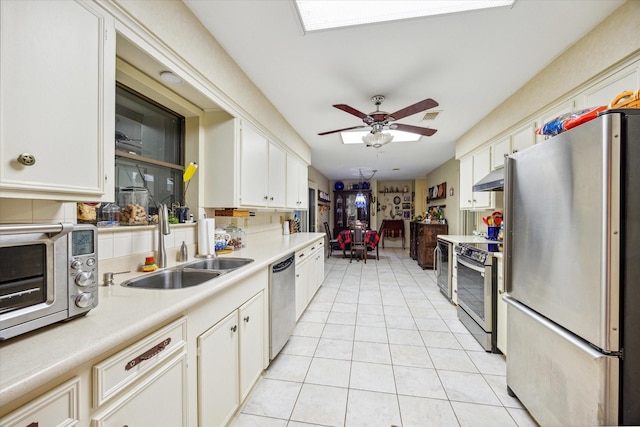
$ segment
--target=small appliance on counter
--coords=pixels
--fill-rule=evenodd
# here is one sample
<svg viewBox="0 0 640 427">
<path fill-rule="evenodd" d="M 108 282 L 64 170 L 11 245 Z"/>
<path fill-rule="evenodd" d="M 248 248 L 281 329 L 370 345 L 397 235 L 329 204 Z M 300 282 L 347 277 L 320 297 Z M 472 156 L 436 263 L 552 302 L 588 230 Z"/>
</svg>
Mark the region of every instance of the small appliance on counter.
<svg viewBox="0 0 640 427">
<path fill-rule="evenodd" d="M 0 225 L 0 341 L 14 337 L 54 323 L 84 315 L 98 305 L 97 263 L 98 259 L 97 228 L 89 224 L 54 223 L 50 224 L 30 224 Z"/>
</svg>

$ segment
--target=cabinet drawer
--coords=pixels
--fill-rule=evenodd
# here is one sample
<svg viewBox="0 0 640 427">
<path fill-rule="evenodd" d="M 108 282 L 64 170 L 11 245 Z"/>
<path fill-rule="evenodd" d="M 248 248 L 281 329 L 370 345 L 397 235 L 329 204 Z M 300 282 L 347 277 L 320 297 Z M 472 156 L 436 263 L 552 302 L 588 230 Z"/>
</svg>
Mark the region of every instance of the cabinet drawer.
<svg viewBox="0 0 640 427">
<path fill-rule="evenodd" d="M 99 406 L 119 392 L 180 349 L 184 347 L 186 336 L 186 318 L 181 318 L 103 361 L 93 367 L 93 379 L 94 389 L 93 396 L 95 408 Z"/>
<path fill-rule="evenodd" d="M 34 426 L 41 427 L 70 426 L 75 425 L 80 421 L 79 416 L 79 387 L 80 382 L 79 378 L 75 377 L 10 414 L 0 420 L 0 427 L 17 427 Z"/>
</svg>

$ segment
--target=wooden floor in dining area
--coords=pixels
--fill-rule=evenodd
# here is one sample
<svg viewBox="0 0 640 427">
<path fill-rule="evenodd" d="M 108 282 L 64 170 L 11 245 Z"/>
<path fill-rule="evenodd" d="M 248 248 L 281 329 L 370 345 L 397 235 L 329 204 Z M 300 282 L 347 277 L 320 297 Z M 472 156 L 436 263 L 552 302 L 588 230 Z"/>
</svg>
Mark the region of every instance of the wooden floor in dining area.
<svg viewBox="0 0 640 427">
<path fill-rule="evenodd" d="M 486 353 L 457 318 L 456 310 L 438 290 L 431 270 L 423 270 L 401 249 L 380 248 L 380 259 L 353 263 L 339 255 L 326 259 L 324 282 L 300 320 L 288 343 L 266 371 L 231 424 L 235 427 L 256 426 L 290 427 L 315 426 L 536 426 L 535 422 L 517 399 L 508 396 L 506 390 L 506 365 L 503 355 Z"/>
</svg>

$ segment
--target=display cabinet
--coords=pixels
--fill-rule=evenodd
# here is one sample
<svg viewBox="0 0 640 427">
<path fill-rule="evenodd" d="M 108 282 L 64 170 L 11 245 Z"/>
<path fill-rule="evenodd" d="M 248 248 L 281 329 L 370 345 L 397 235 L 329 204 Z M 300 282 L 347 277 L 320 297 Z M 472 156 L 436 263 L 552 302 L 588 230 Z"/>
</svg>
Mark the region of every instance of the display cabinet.
<svg viewBox="0 0 640 427">
<path fill-rule="evenodd" d="M 366 222 L 369 229 L 370 221 L 370 210 L 371 190 L 343 190 L 341 191 L 334 191 L 334 222 L 333 237 L 336 238 L 339 232 L 349 228 L 349 224 L 356 221 Z M 367 205 L 363 208 L 359 208 L 355 206 L 355 201 L 357 193 L 363 193 Z"/>
</svg>

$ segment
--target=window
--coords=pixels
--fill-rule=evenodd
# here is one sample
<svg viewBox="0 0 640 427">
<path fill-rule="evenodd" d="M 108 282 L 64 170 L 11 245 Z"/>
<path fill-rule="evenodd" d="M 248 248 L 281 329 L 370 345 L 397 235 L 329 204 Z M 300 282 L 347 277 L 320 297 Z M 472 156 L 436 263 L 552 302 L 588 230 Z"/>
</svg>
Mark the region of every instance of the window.
<svg viewBox="0 0 640 427">
<path fill-rule="evenodd" d="M 115 160 L 117 201 L 121 190 L 128 191 L 132 189 L 147 189 L 149 194 L 149 214 L 155 214 L 160 203 L 165 203 L 169 206 L 176 204 L 182 205 L 184 161 L 184 138 L 185 118 L 120 84 L 116 85 Z"/>
</svg>

